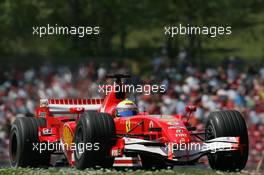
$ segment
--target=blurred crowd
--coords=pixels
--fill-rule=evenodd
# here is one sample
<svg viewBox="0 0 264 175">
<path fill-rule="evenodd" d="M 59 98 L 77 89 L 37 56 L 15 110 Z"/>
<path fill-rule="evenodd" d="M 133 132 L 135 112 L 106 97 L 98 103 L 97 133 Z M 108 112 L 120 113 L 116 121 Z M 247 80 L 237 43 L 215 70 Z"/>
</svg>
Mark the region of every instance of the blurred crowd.
<svg viewBox="0 0 264 175">
<path fill-rule="evenodd" d="M 181 62 L 176 65 L 169 64 L 161 58 L 157 57 L 152 60 L 151 65 L 151 70 L 143 76 L 135 72 L 134 68 L 130 65 L 113 61 L 110 65 L 105 66 L 93 61 L 72 68 L 65 66 L 54 67 L 52 64 L 46 63 L 35 69 L 23 69 L 15 67 L 9 70 L 3 71 L 0 78 L 0 159 L 8 158 L 8 153 L 7 148 L 10 125 L 15 118 L 22 116 L 28 113 L 33 113 L 41 98 L 103 98 L 105 95 L 98 92 L 98 87 L 99 83 L 106 83 L 105 75 L 113 73 L 130 73 L 134 75 L 132 79 L 127 81 L 133 84 L 163 84 L 166 88 L 166 93 L 157 93 L 149 95 L 139 94 L 132 94 L 131 97 L 138 105 L 140 111 L 146 111 L 152 114 L 161 114 L 184 113 L 186 104 L 192 104 L 197 105 L 197 110 L 191 120 L 199 129 L 202 129 L 210 111 L 221 109 L 236 109 L 244 114 L 249 129 L 251 141 L 251 158 L 252 162 L 257 162 L 261 157 L 261 153 L 264 148 L 264 68 L 258 68 L 254 66 L 246 66 L 242 69 L 237 68 L 237 62 L 230 60 L 221 66 L 217 67 L 209 67 L 203 70 L 198 69 L 196 66 L 189 63 Z"/>
</svg>

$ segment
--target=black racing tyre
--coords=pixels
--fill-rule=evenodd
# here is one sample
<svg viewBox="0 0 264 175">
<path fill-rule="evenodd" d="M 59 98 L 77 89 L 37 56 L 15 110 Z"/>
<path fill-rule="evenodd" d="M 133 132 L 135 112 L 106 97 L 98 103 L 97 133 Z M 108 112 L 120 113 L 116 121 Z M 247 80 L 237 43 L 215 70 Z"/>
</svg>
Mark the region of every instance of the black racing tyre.
<svg viewBox="0 0 264 175">
<path fill-rule="evenodd" d="M 105 113 L 91 112 L 87 112 L 82 114 L 77 124 L 75 131 L 74 142 L 76 146 L 76 150 L 74 151 L 75 165 L 77 169 L 83 169 L 91 167 L 94 167 L 98 165 L 105 168 L 109 168 L 112 167 L 114 159 L 109 156 L 110 150 L 113 144 L 113 140 L 116 136 L 115 124 L 113 118 L 109 115 Z M 86 149 L 87 145 L 91 145 L 87 147 L 92 149 Z M 86 146 L 79 146 L 84 145 Z"/>
<path fill-rule="evenodd" d="M 46 152 L 44 152 L 40 153 L 34 146 L 39 144 L 38 134 L 38 130 L 39 122 L 37 118 L 27 117 L 20 117 L 15 120 L 11 127 L 10 133 L 9 144 L 9 151 L 10 163 L 12 167 L 35 167 L 40 165 L 44 165 L 45 166 L 49 165 L 50 157 L 50 153 Z"/>
<path fill-rule="evenodd" d="M 239 171 L 243 169 L 246 165 L 248 157 L 249 143 L 246 123 L 241 113 L 237 111 L 233 110 L 226 110 L 224 111 L 218 111 L 210 113 L 206 127 L 206 140 L 212 139 L 217 137 L 228 136 L 235 136 L 240 138 L 241 150 L 237 151 L 222 152 L 212 153 L 208 155 L 209 164 L 212 169 L 226 171 Z"/>
</svg>

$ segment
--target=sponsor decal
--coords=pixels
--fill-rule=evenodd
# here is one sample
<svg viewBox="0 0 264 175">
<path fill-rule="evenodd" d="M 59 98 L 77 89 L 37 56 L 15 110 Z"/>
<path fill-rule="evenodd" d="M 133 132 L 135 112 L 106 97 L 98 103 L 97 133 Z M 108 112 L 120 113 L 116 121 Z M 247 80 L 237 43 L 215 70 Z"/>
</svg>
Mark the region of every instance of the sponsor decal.
<svg viewBox="0 0 264 175">
<path fill-rule="evenodd" d="M 176 129 L 176 133 L 182 133 L 184 131 L 182 129 L 178 129 L 177 131 Z"/>
<path fill-rule="evenodd" d="M 45 135 L 50 135 L 52 133 L 52 129 L 50 128 L 43 128 L 42 130 L 42 134 Z"/>
<path fill-rule="evenodd" d="M 182 130 L 183 132 L 183 129 L 186 129 L 184 127 L 177 125 L 178 123 L 177 124 L 168 126 L 169 129 L 174 129 Z M 176 130 L 176 132 L 182 132 L 180 131 L 178 131 Z"/>
<path fill-rule="evenodd" d="M 176 137 L 187 137 L 187 134 L 175 134 Z"/>
<path fill-rule="evenodd" d="M 166 122 L 176 122 L 178 120 L 174 118 L 162 118 L 159 120 Z"/>
<path fill-rule="evenodd" d="M 131 128 L 130 120 L 126 120 L 126 132 L 129 132 Z"/>
<path fill-rule="evenodd" d="M 119 148 L 118 149 L 114 149 L 111 151 L 111 155 L 114 157 L 116 157 L 122 154 L 121 153 L 121 152 Z"/>
<path fill-rule="evenodd" d="M 73 139 L 73 135 L 69 127 L 67 125 L 63 127 L 63 136 L 62 136 L 64 143 L 68 144 L 69 145 L 72 143 Z"/>
<path fill-rule="evenodd" d="M 171 122 L 167 122 L 168 125 L 179 125 L 179 122 L 175 121 Z"/>
</svg>

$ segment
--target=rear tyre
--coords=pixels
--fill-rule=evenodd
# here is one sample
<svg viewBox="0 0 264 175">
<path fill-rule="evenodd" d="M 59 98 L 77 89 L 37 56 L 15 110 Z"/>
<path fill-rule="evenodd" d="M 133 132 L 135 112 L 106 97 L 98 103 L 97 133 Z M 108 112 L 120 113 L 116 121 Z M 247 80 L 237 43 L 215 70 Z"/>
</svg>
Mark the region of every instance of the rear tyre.
<svg viewBox="0 0 264 175">
<path fill-rule="evenodd" d="M 44 152 L 40 153 L 39 152 L 36 147 L 39 148 L 38 131 L 39 122 L 37 118 L 21 117 L 22 118 L 17 118 L 14 122 L 11 127 L 9 143 L 9 151 L 10 163 L 12 167 L 35 167 L 41 165 L 45 165 L 45 166 L 49 165 L 50 159 L 50 155 L 48 152 Z M 36 146 L 35 148 L 34 145 Z"/>
<path fill-rule="evenodd" d="M 111 148 L 113 144 L 113 140 L 116 136 L 115 124 L 111 116 L 105 113 L 91 112 L 85 112 L 80 118 L 76 127 L 74 139 L 74 143 L 76 144 L 76 149 L 74 152 L 75 161 L 75 165 L 77 169 L 83 169 L 91 167 L 94 167 L 98 165 L 105 168 L 109 168 L 112 167 L 114 159 L 109 156 Z"/>
<path fill-rule="evenodd" d="M 207 132 L 206 137 L 207 140 L 212 139 L 218 137 L 227 136 L 236 137 L 240 137 L 240 141 L 241 147 L 240 151 L 219 152 L 214 154 L 209 154 L 208 157 L 209 163 L 211 168 L 216 170 L 229 171 L 239 171 L 245 167 L 247 162 L 249 145 L 248 140 L 247 126 L 243 117 L 238 111 L 232 110 L 227 110 L 225 111 L 220 111 L 212 112 L 209 116 L 208 123 L 207 121 L 206 128 Z"/>
</svg>

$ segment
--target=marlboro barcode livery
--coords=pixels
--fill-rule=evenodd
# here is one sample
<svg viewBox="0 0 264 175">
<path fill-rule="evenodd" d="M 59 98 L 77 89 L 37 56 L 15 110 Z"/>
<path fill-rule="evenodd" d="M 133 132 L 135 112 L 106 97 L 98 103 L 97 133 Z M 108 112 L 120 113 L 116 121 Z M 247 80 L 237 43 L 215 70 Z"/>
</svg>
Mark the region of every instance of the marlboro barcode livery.
<svg viewBox="0 0 264 175">
<path fill-rule="evenodd" d="M 125 92 L 119 91 L 112 91 L 107 95 L 105 99 L 41 99 L 39 107 L 36 110 L 35 116 L 17 118 L 12 125 L 10 136 L 10 162 L 12 167 L 24 167 L 31 166 L 50 165 L 50 159 L 52 154 L 61 154 L 65 156 L 68 165 L 79 169 L 83 169 L 96 166 L 109 168 L 113 166 L 120 167 L 162 168 L 179 164 L 192 164 L 196 162 L 203 156 L 208 156 L 209 164 L 213 169 L 234 171 L 243 169 L 246 165 L 248 154 L 248 141 L 247 128 L 243 117 L 239 112 L 234 110 L 218 111 L 213 112 L 209 115 L 207 124 L 203 132 L 196 131 L 196 127 L 191 125 L 189 119 L 197 108 L 194 106 L 186 106 L 186 112 L 184 115 L 180 114 L 162 115 L 151 115 L 145 112 L 139 112 L 136 104 L 132 101 L 127 99 Z M 129 76 L 118 74 L 106 77 L 116 79 L 116 83 L 121 85 L 121 78 L 129 78 Z M 50 144 L 60 144 L 60 149 L 53 148 L 48 150 Z"/>
</svg>

